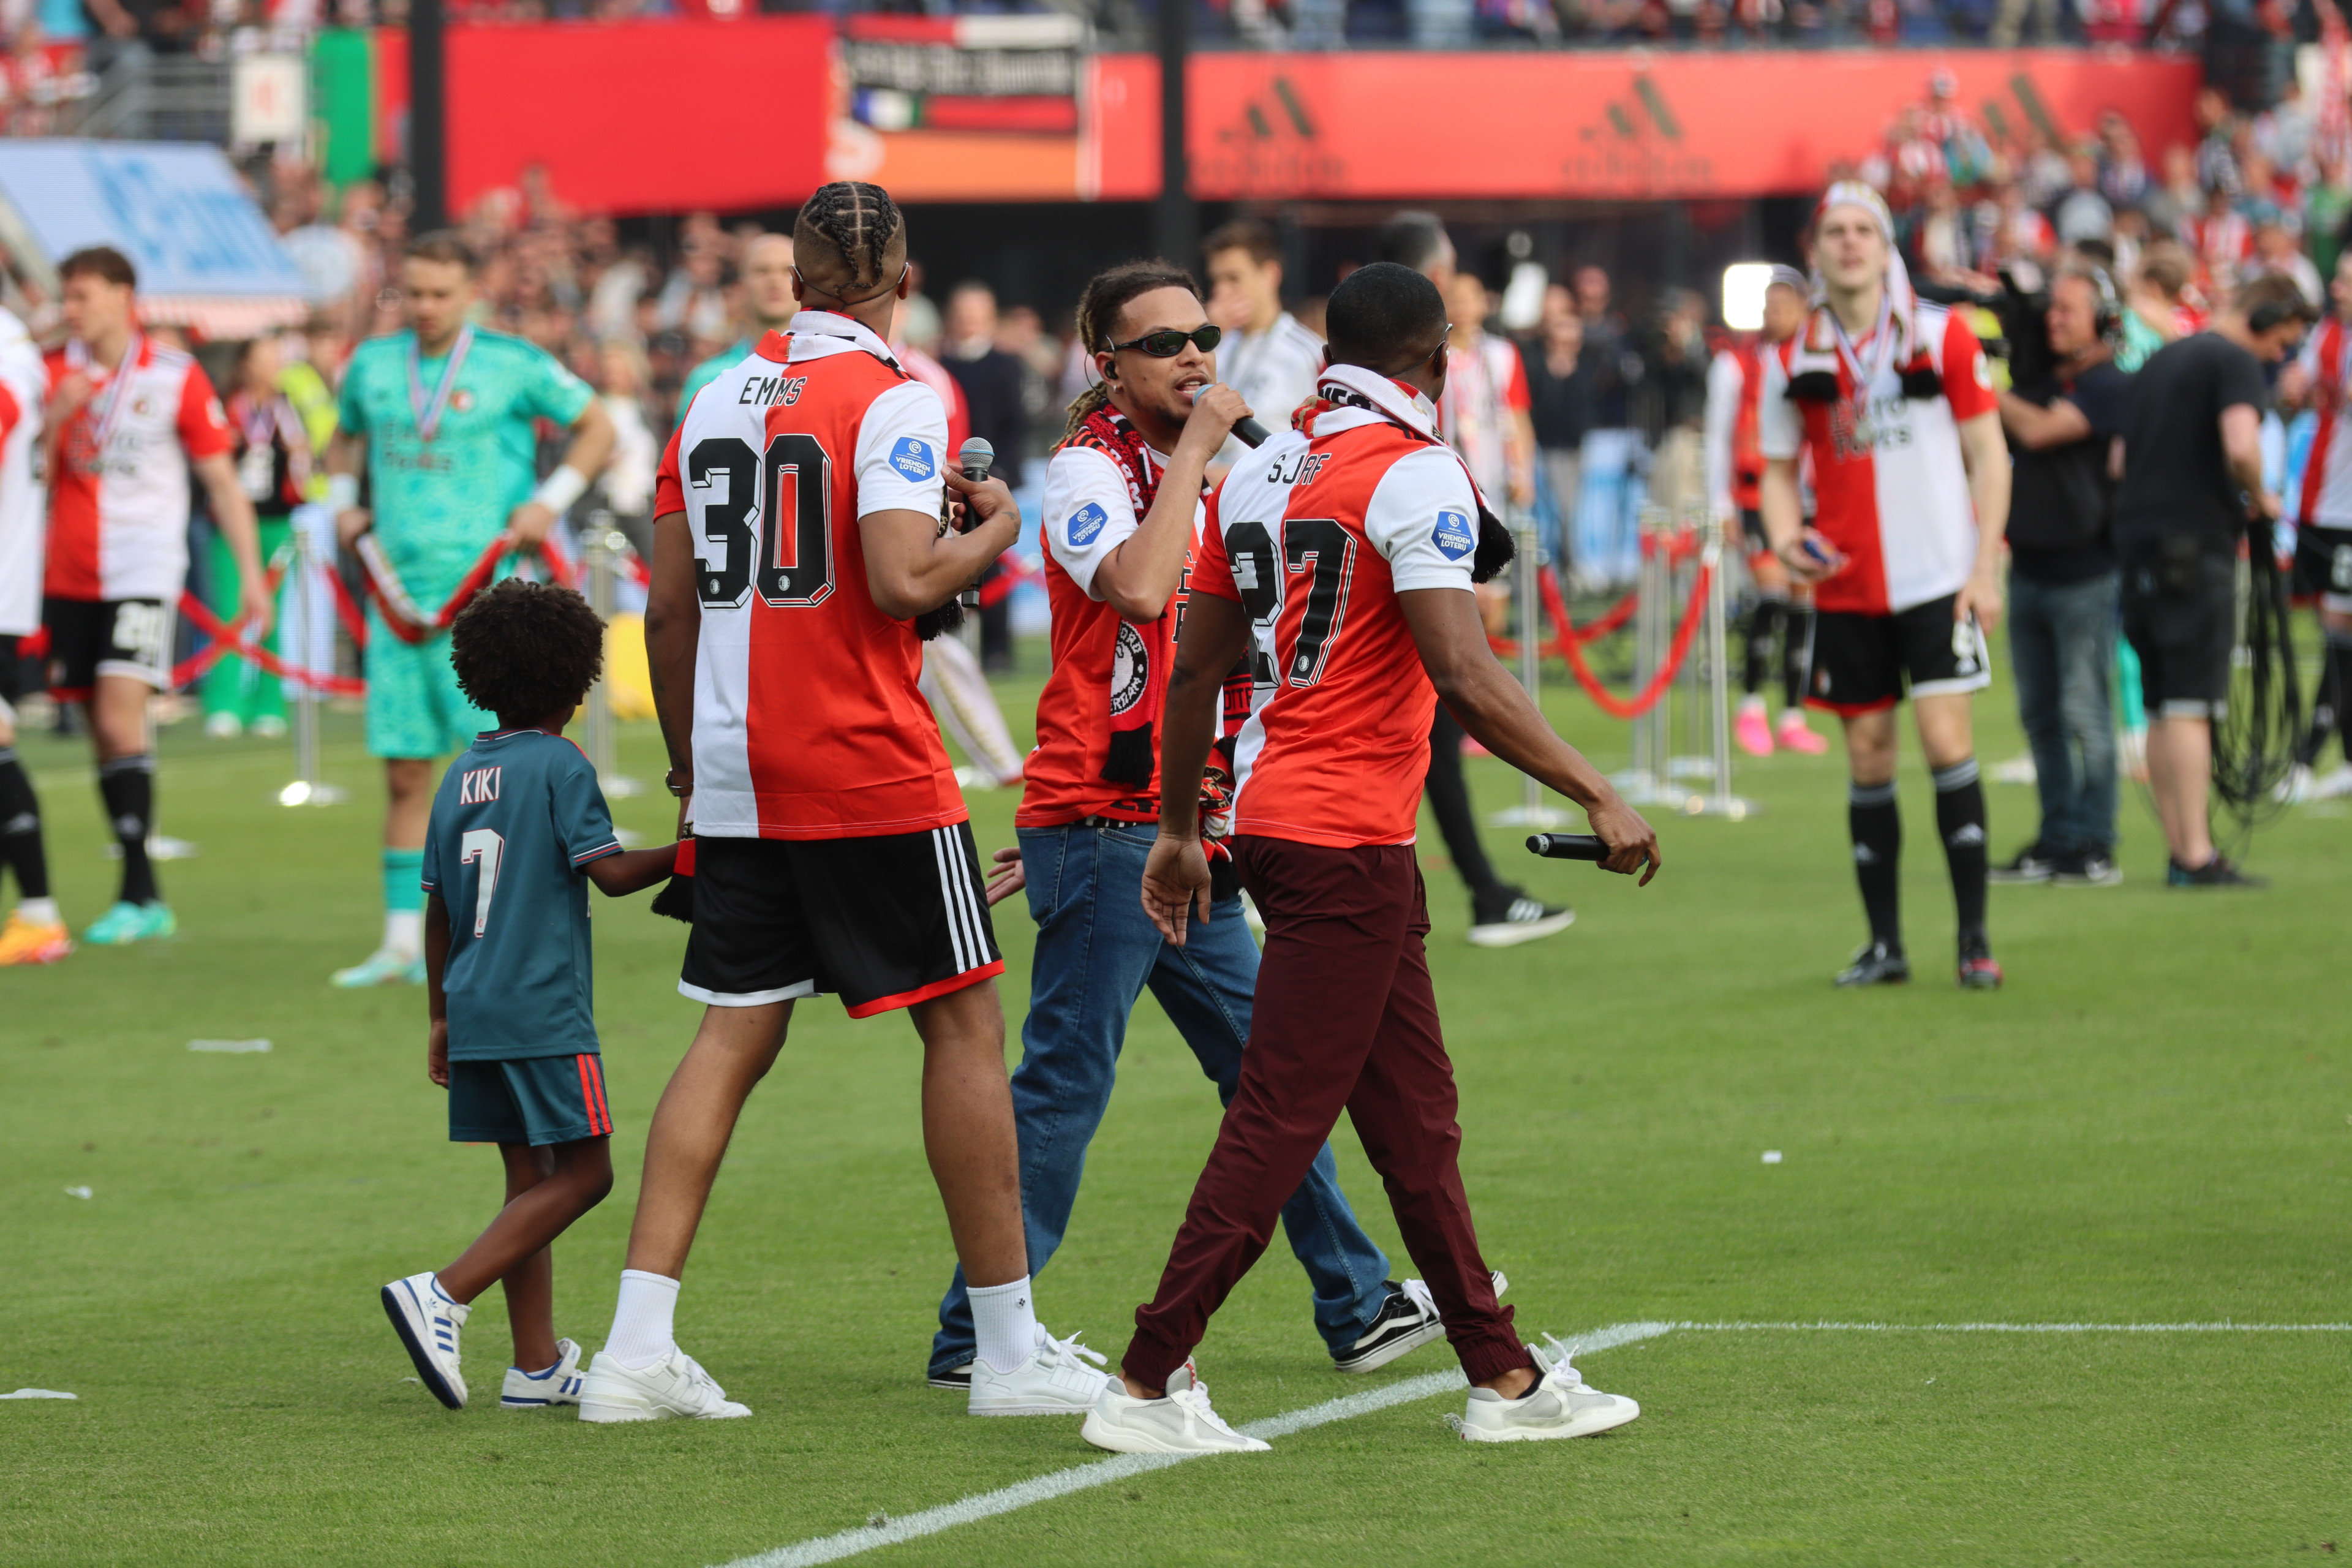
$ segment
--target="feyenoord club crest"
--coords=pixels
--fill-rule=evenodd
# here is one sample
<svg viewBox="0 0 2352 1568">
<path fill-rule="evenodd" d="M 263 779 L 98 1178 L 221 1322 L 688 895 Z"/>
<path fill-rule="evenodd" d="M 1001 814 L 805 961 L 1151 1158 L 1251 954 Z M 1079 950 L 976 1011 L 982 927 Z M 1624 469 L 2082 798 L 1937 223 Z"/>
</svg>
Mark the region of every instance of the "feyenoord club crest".
<svg viewBox="0 0 2352 1568">
<path fill-rule="evenodd" d="M 1118 625 L 1111 682 L 1111 712 L 1116 717 L 1129 712 L 1143 699 L 1149 681 L 1149 651 L 1141 635 L 1133 625 L 1123 620 Z"/>
<path fill-rule="evenodd" d="M 454 410 L 461 413 L 469 411 L 475 405 L 475 396 L 469 389 L 460 387 L 455 392 L 450 400 L 450 407 Z"/>
</svg>

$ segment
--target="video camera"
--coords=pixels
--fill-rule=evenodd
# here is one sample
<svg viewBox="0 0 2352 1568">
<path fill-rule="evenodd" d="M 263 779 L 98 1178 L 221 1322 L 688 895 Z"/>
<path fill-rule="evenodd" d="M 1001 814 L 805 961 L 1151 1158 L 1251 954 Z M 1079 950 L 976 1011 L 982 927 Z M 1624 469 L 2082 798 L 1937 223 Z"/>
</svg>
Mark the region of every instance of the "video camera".
<svg viewBox="0 0 2352 1568">
<path fill-rule="evenodd" d="M 1921 298 L 1953 306 L 1974 306 L 1990 311 L 2000 322 L 2000 334 L 1980 339 L 1987 356 L 2008 363 L 2011 385 L 2032 386 L 2052 376 L 2059 361 L 2049 342 L 2046 318 L 2051 300 L 2048 279 L 2030 268 L 2023 279 L 2014 270 L 2003 267 L 1999 275 L 2001 287 L 1998 291 L 1984 291 L 1919 282 L 1916 290 Z"/>
</svg>

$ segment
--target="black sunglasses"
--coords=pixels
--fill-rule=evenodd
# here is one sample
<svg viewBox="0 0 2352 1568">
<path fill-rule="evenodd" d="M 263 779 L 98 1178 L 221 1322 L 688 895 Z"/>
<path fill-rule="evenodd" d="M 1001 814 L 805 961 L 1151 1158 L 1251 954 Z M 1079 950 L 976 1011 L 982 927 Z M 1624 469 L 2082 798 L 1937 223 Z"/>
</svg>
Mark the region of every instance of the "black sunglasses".
<svg viewBox="0 0 2352 1568">
<path fill-rule="evenodd" d="M 1179 355 L 1189 342 L 1204 353 L 1213 352 L 1222 339 L 1222 330 L 1214 324 L 1206 324 L 1189 333 L 1171 328 L 1147 333 L 1125 342 L 1113 342 L 1111 352 L 1138 350 L 1151 357 L 1165 359 Z"/>
</svg>

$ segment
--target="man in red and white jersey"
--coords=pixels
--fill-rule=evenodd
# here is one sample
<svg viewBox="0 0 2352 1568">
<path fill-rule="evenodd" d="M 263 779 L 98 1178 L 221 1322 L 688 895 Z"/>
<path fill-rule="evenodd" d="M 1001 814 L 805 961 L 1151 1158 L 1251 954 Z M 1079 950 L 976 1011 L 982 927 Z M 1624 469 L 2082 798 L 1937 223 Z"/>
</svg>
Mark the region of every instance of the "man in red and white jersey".
<svg viewBox="0 0 2352 1568">
<path fill-rule="evenodd" d="M 234 554 L 255 637 L 267 633 L 274 605 L 260 566 L 255 513 L 235 472 L 226 414 L 193 356 L 154 342 L 138 329 L 133 266 L 111 247 L 95 247 L 70 255 L 58 268 L 68 342 L 48 355 L 49 399 L 45 419 L 50 524 L 44 586 L 52 691 L 88 705 L 105 810 L 123 855 L 119 900 L 84 931 L 84 941 L 112 945 L 169 936 L 177 926 L 157 887 L 146 846 L 153 823 L 153 758 L 148 728 L 148 699 L 170 686 L 175 610 L 186 574 L 191 470 L 204 485 L 212 518 Z"/>
<path fill-rule="evenodd" d="M 1760 513 L 1760 488 L 1765 461 L 1759 443 L 1763 359 L 1794 335 L 1804 321 L 1811 289 L 1805 275 L 1791 267 L 1775 266 L 1766 286 L 1760 333 L 1737 335 L 1719 349 L 1709 365 L 1704 437 L 1706 482 L 1711 513 L 1727 533 L 1738 530 L 1758 599 L 1747 624 L 1744 692 L 1735 721 L 1735 739 L 1750 755 L 1769 755 L 1779 746 L 1814 755 L 1826 751 L 1828 742 L 1808 727 L 1801 709 L 1812 611 L 1811 589 L 1792 584 L 1787 570 L 1771 552 Z M 1762 693 L 1778 644 L 1785 700 L 1776 738 Z"/>
<path fill-rule="evenodd" d="M 1835 184 L 1817 208 L 1812 246 L 1821 291 L 1800 332 L 1767 357 L 1759 406 L 1763 517 L 1775 553 L 1796 579 L 1813 584 L 1816 605 L 1810 702 L 1842 716 L 1850 761 L 1850 832 L 1871 938 L 1837 982 L 1849 986 L 1908 980 L 1899 916 L 1895 709 L 1907 689 L 1935 784 L 1937 833 L 1945 847 L 1958 917 L 1958 981 L 1968 988 L 1994 988 L 2001 979 L 1985 931 L 1988 868 L 1985 803 L 1973 749 L 1970 694 L 1990 684 L 1985 633 L 2002 609 L 1999 561 L 2009 501 L 2010 465 L 1983 351 L 1962 316 L 1913 296 L 1884 202 L 1867 184 Z M 1799 458 L 1811 458 L 1817 512 L 1810 526 L 1800 510 Z"/>
<path fill-rule="evenodd" d="M 1157 259 L 1117 266 L 1087 283 L 1076 323 L 1101 377 L 1071 405 L 1068 433 L 1047 464 L 1040 531 L 1053 608 L 1053 671 L 1038 703 L 1037 742 L 1016 820 L 1029 910 L 1038 925 L 1021 1062 L 1013 1078 L 1031 1272 L 1041 1271 L 1060 1244 L 1074 1207 L 1090 1142 L 1109 1101 L 1129 1019 L 1148 988 L 1225 1100 L 1238 1085 L 1259 961 L 1233 879 L 1220 879 L 1215 923 L 1178 952 L 1155 929 L 1138 896 L 1158 814 L 1159 745 L 1166 686 L 1186 605 L 1182 584 L 1202 515 L 1203 477 L 1248 402 L 1215 379 L 1221 336 L 1184 270 Z M 1441 1333 L 1437 1310 L 1417 1281 L 1390 1283 L 1388 1259 L 1353 1215 L 1327 1147 L 1283 1208 L 1286 1231 L 1312 1285 L 1316 1325 L 1339 1371 L 1370 1372 Z M 953 1386 L 973 1360 L 972 1323 L 959 1278 L 942 1300 L 929 1374 L 934 1386 Z M 1228 674 L 1212 811 L 1218 832 L 1230 794 L 1230 738 L 1251 710 L 1255 659 L 1237 660 Z"/>
<path fill-rule="evenodd" d="M 42 354 L 17 317 L 0 309 L 0 869 L 15 873 L 19 901 L 0 931 L 0 966 L 55 962 L 70 952 L 70 938 L 49 889 L 38 799 L 15 749 L 15 702 L 20 696 L 20 641 L 40 626 L 45 509 L 37 445 L 47 384 Z"/>
<path fill-rule="evenodd" d="M 1584 805 L 1618 872 L 1658 864 L 1654 835 L 1584 759 L 1558 738 L 1489 650 L 1471 587 L 1509 558 L 1509 537 L 1486 513 L 1461 460 L 1438 439 L 1434 402 L 1446 383 L 1446 310 L 1437 288 L 1406 266 L 1375 262 L 1343 279 L 1328 301 L 1329 363 L 1296 430 L 1277 436 L 1219 487 L 1204 531 L 1166 710 L 1158 834 L 1144 873 L 1143 901 L 1169 942 L 1184 944 L 1192 915 L 1210 916 L 1212 883 L 1197 800 L 1226 672 L 1255 638 L 1271 644 L 1274 689 L 1242 731 L 1232 846 L 1243 879 L 1266 920 L 1266 939 L 1241 1079 L 1152 1300 L 1137 1312 L 1137 1332 L 1083 1429 L 1087 1441 L 1118 1451 L 1183 1452 L 1264 1448 L 1218 1420 L 1188 1360 L 1213 1313 L 1267 1245 L 1277 1215 L 1344 1109 L 1386 1184 L 1396 1220 L 1472 1384 L 1465 1436 L 1500 1441 L 1576 1436 L 1622 1425 L 1639 1414 L 1634 1402 L 1587 1389 L 1560 1352 L 1531 1353 L 1520 1342 L 1481 1258 L 1459 1171 L 1457 1103 L 1423 948 L 1428 923 L 1413 842 L 1432 714 L 1441 699 L 1494 752 Z"/>
<path fill-rule="evenodd" d="M 2315 798 L 2352 793 L 2352 748 L 2345 749 L 2345 763 L 2325 779 L 2314 779 L 2314 767 L 2330 733 L 2346 735 L 2347 692 L 2352 692 L 2352 430 L 2346 427 L 2347 393 L 2352 395 L 2352 253 L 2341 258 L 2328 288 L 2335 311 L 2306 340 L 2294 365 L 2279 379 L 2278 396 L 2283 405 L 2308 407 L 2315 413 L 2315 427 L 2305 462 L 2297 513 L 2297 573 L 2305 591 L 2318 594 L 2327 660 L 2319 694 L 2284 792 L 2293 797 Z"/>
<path fill-rule="evenodd" d="M 896 302 L 908 292 L 907 241 L 900 213 L 879 186 L 843 182 L 820 188 L 800 210 L 795 231 L 796 317 L 697 395 L 662 463 L 646 633 L 656 700 L 673 765 L 668 780 L 695 831 L 694 921 L 678 988 L 708 1005 L 656 1113 L 613 1331 L 581 1390 L 583 1421 L 747 1415 L 675 1342 L 673 1314 L 684 1264 L 737 1115 L 781 1047 L 795 1000 L 834 991 L 855 1017 L 906 1007 L 924 1044 L 923 1114 L 927 1150 L 971 1289 L 980 1348 L 969 1399 L 977 1414 L 1045 1414 L 1088 1402 L 1103 1376 L 1035 1323 L 1027 1276 L 995 943 L 966 810 L 919 685 L 922 629 L 1015 538 L 1020 516 L 1003 485 L 964 480 L 948 467 L 946 415 L 935 393 L 906 374 L 886 346 Z M 943 476 L 978 516 L 969 532 L 941 531 Z"/>
</svg>

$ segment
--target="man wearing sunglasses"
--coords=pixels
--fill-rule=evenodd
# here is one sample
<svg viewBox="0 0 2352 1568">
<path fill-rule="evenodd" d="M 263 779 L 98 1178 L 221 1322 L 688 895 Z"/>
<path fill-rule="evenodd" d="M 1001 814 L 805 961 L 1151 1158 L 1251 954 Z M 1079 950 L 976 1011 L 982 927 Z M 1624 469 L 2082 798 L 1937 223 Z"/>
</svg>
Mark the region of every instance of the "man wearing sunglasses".
<svg viewBox="0 0 2352 1568">
<path fill-rule="evenodd" d="M 1101 381 L 1073 403 L 1067 437 L 1049 460 L 1041 518 L 1053 614 L 1053 673 L 1043 693 L 1017 824 L 1021 848 L 998 857 L 1021 867 L 1037 933 L 1022 1062 L 1012 1079 L 1030 1271 L 1040 1272 L 1067 1229 L 1088 1144 L 1108 1104 L 1127 1022 L 1148 987 L 1228 1101 L 1238 1085 L 1259 964 L 1232 878 L 1220 880 L 1215 921 L 1181 949 L 1163 941 L 1141 904 L 1142 870 L 1157 834 L 1160 712 L 1184 603 L 1183 580 L 1202 519 L 1203 473 L 1249 404 L 1215 379 L 1220 329 L 1209 323 L 1188 273 L 1158 260 L 1118 267 L 1091 281 L 1078 307 L 1078 328 Z M 1420 1282 L 1390 1282 L 1388 1259 L 1361 1229 L 1339 1188 L 1327 1143 L 1283 1205 L 1282 1218 L 1312 1286 L 1315 1323 L 1339 1371 L 1369 1372 L 1437 1337 L 1444 1325 Z M 929 1377 L 935 1386 L 962 1387 L 976 1352 L 972 1321 L 960 1274 L 942 1302 Z M 1222 751 L 1202 809 L 1215 828 L 1229 795 L 1232 738 L 1253 707 L 1255 660 L 1228 660 Z M 1021 884 L 1008 878 L 990 889 L 997 896 Z"/>
</svg>

